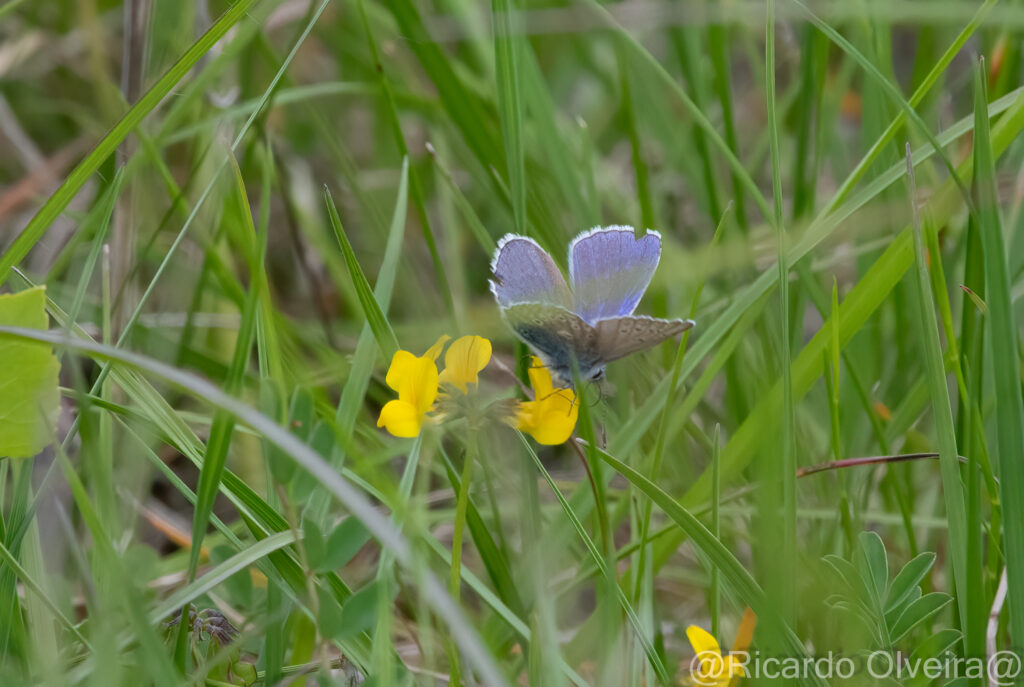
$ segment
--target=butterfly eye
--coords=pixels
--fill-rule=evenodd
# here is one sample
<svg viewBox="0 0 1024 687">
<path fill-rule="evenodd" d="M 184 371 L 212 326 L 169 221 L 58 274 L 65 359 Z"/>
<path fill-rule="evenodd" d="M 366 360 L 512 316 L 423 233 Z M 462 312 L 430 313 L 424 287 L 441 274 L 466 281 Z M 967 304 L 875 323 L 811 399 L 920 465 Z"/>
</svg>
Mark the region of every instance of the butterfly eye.
<svg viewBox="0 0 1024 687">
<path fill-rule="evenodd" d="M 605 375 L 605 368 L 602 367 L 597 370 L 593 373 L 592 373 L 590 377 L 590 381 L 599 381 L 604 379 Z"/>
</svg>

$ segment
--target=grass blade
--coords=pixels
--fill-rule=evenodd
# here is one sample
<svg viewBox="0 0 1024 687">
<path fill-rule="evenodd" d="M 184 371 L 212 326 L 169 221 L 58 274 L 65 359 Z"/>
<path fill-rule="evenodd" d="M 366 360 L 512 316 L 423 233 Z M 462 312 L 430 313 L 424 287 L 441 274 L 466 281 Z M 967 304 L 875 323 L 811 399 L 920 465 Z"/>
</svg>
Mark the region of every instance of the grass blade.
<svg viewBox="0 0 1024 687">
<path fill-rule="evenodd" d="M 1018 331 L 1015 321 L 1008 270 L 997 196 L 993 146 L 987 118 L 984 61 L 980 61 L 975 76 L 975 184 L 978 206 L 978 226 L 984 254 L 985 294 L 990 315 L 986 318 L 989 326 L 995 394 L 996 433 L 999 466 L 1002 521 L 1008 525 L 1004 529 L 1004 542 L 1010 621 L 1011 646 L 1020 646 L 1024 640 L 1024 590 L 1020 582 L 1024 569 L 1024 533 L 1012 524 L 1024 521 L 1024 467 L 1020 460 L 1024 453 L 1024 406 L 1019 375 L 1012 372 L 1020 370 Z"/>
<path fill-rule="evenodd" d="M 341 248 L 367 322 L 386 358 L 390 359 L 399 347 L 397 339 L 385 314 L 376 299 L 342 226 L 337 210 L 330 192 L 325 187 L 324 198 L 333 230 Z M 396 217 L 405 218 L 406 193 L 400 192 L 399 204 L 396 208 Z M 407 176 L 408 164 L 407 160 L 403 163 L 403 192 Z"/>
<path fill-rule="evenodd" d="M 219 413 L 214 419 L 206 449 L 196 491 L 197 495 L 193 518 L 192 544 L 188 572 L 189 581 L 194 577 L 199 561 L 199 555 L 213 505 L 219 490 L 234 427 L 234 420 L 229 414 Z M 254 247 L 250 245 L 247 255 L 250 271 L 250 287 L 245 300 L 234 351 L 224 388 L 227 393 L 234 395 L 240 391 L 247 370 L 255 337 L 259 302 L 258 295 L 262 264 Z M 242 241 L 255 242 L 256 232 L 241 172 L 235 163 L 235 189 L 225 221 L 229 224 L 238 226 L 243 234 Z"/>
<path fill-rule="evenodd" d="M 927 258 L 921 233 L 921 225 L 917 203 L 910 147 L 907 143 L 907 164 L 914 229 L 913 241 L 916 271 L 915 280 L 919 312 L 920 339 L 938 439 L 939 457 L 949 532 L 949 545 L 961 622 L 965 626 L 968 621 L 966 586 L 967 523 L 963 484 L 960 471 L 955 429 L 947 384 L 944 361 L 940 345 L 938 324 L 931 292 Z"/>
<path fill-rule="evenodd" d="M 12 244 L 0 257 L 0 285 L 5 282 L 14 266 L 20 262 L 67 206 L 86 182 L 136 126 L 141 122 L 188 73 L 209 50 L 226 34 L 228 30 L 245 16 L 257 0 L 237 0 L 138 101 L 78 165 L 33 217 Z"/>
<path fill-rule="evenodd" d="M 527 235 L 526 198 L 526 181 L 523 139 L 523 111 L 520 77 L 522 31 L 515 24 L 513 9 L 514 0 L 492 0 L 492 14 L 498 104 L 505 151 L 515 227 L 518 233 Z"/>
<path fill-rule="evenodd" d="M 397 562 L 410 572 L 428 604 L 449 627 L 455 640 L 466 657 L 488 684 L 509 687 L 491 655 L 460 609 L 452 600 L 435 576 L 416 558 L 409 542 L 388 519 L 378 512 L 367 498 L 344 479 L 314 451 L 268 417 L 232 397 L 205 380 L 148 357 L 88 341 L 79 340 L 57 332 L 46 332 L 5 326 L 0 328 L 0 335 L 49 343 L 94 357 L 148 372 L 233 415 L 235 419 L 261 434 L 319 481 L 332 495 L 366 526 L 367 530 L 385 547 L 391 550 Z"/>
<path fill-rule="evenodd" d="M 694 543 L 721 572 L 723 576 L 733 587 L 742 600 L 756 612 L 760 621 L 778 632 L 778 640 L 789 656 L 802 657 L 807 653 L 802 643 L 778 616 L 774 604 L 769 602 L 764 592 L 746 569 L 693 514 L 644 476 L 602 449 L 596 449 L 602 460 L 628 480 L 658 506 Z M 797 680 L 802 684 L 825 684 L 811 670 L 808 674 Z"/>
<path fill-rule="evenodd" d="M 531 457 L 535 465 L 545 479 L 571 523 L 577 534 L 583 542 L 602 575 L 615 590 L 616 598 L 634 629 L 635 633 L 659 679 L 662 684 L 668 684 L 669 680 L 666 668 L 655 650 L 650 638 L 646 634 L 625 593 L 614 578 L 614 571 L 610 569 L 604 556 L 587 532 L 579 518 L 573 510 L 523 434 L 519 433 L 519 437 L 525 449 Z"/>
<path fill-rule="evenodd" d="M 781 336 L 780 353 L 782 396 L 782 415 L 779 436 L 781 446 L 777 456 L 773 454 L 774 469 L 767 467 L 780 481 L 778 495 L 766 491 L 764 521 L 767 531 L 779 533 L 779 547 L 769 546 L 765 551 L 770 553 L 774 597 L 784 617 L 792 624 L 795 614 L 796 592 L 796 576 L 789 573 L 789 568 L 796 559 L 796 458 L 795 435 L 796 428 L 791 359 L 789 265 L 787 258 L 787 239 L 783 221 L 782 174 L 779 147 L 779 133 L 775 81 L 775 1 L 768 0 L 766 16 L 766 57 L 765 64 L 768 131 L 773 193 L 773 224 L 776 232 L 778 277 L 780 306 L 779 329 Z"/>
</svg>

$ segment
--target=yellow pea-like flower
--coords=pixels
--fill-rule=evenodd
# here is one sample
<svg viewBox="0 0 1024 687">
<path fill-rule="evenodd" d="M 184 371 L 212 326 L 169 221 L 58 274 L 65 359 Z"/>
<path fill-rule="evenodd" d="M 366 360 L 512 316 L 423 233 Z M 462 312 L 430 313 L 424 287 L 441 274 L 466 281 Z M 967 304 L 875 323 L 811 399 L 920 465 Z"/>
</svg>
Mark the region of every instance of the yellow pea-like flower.
<svg viewBox="0 0 1024 687">
<path fill-rule="evenodd" d="M 745 675 L 745 671 L 741 661 L 734 655 L 723 656 L 719 645 L 713 635 L 696 625 L 690 625 L 685 632 L 695 652 L 695 658 L 691 678 L 694 684 L 711 687 L 728 687 L 734 678 Z"/>
<path fill-rule="evenodd" d="M 533 357 L 531 367 L 528 371 L 530 382 L 534 392 L 534 400 L 521 402 L 515 417 L 516 427 L 532 436 L 538 443 L 546 445 L 555 445 L 563 443 L 571 436 L 578 418 L 578 410 L 575 393 L 569 389 L 555 389 L 550 373 L 538 357 Z"/>
<path fill-rule="evenodd" d="M 439 375 L 435 362 L 449 336 L 443 336 L 422 356 L 416 356 L 407 351 L 399 350 L 394 355 L 385 380 L 388 385 L 398 393 L 398 399 L 390 401 L 382 408 L 377 424 L 378 427 L 385 427 L 388 432 L 397 437 L 414 437 L 419 435 L 426 415 L 431 409 L 438 395 Z"/>
<path fill-rule="evenodd" d="M 455 340 L 449 347 L 445 355 L 445 368 L 441 373 L 439 378 L 440 384 L 450 384 L 463 393 L 467 393 L 469 385 L 478 383 L 478 375 L 486 366 L 490 360 L 492 352 L 491 342 L 482 336 L 468 335 Z"/>
</svg>

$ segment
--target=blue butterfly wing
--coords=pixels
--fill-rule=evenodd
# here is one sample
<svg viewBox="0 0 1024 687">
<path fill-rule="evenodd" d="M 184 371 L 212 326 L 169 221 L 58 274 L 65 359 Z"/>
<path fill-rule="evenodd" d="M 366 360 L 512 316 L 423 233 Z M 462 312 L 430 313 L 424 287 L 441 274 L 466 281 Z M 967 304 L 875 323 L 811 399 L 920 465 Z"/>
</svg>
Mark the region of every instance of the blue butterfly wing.
<svg viewBox="0 0 1024 687">
<path fill-rule="evenodd" d="M 625 226 L 611 226 L 603 228 L 596 228 L 581 234 L 572 241 L 569 248 L 570 283 L 574 298 L 573 310 L 586 321 L 592 324 L 602 319 L 632 315 L 647 288 L 660 260 L 662 238 L 658 232 L 648 230 L 645 235 L 636 239 L 633 228 Z"/>
<path fill-rule="evenodd" d="M 562 307 L 541 303 L 529 303 L 510 306 L 503 310 L 504 317 L 517 336 L 537 354 L 562 386 L 571 386 L 574 359 L 583 379 L 589 379 L 604 363 L 598 350 L 597 331 L 578 316 Z"/>
<path fill-rule="evenodd" d="M 571 296 L 563 276 L 551 257 L 532 239 L 518 235 L 508 234 L 499 241 L 491 266 L 493 277 L 490 283 L 491 290 L 501 308 L 524 303 L 544 303 L 567 308 L 571 305 Z"/>
<path fill-rule="evenodd" d="M 640 315 L 609 318 L 599 321 L 594 325 L 596 349 L 603 365 L 631 354 L 648 349 L 671 337 L 675 336 L 694 326 L 694 320 L 664 320 Z"/>
</svg>

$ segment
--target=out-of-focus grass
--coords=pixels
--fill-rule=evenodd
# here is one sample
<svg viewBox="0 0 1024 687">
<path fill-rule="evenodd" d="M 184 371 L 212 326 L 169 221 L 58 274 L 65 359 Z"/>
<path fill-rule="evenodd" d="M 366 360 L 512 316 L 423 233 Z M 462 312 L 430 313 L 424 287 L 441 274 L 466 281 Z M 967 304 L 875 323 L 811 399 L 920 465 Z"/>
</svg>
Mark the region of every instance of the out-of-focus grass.
<svg viewBox="0 0 1024 687">
<path fill-rule="evenodd" d="M 1021 451 L 1020 194 L 1023 13 L 1014 3 L 621 2 L 239 2 L 213 5 L 126 0 L 149 14 L 142 27 L 144 94 L 133 104 L 121 98 L 122 5 L 60 1 L 0 5 L 0 141 L 0 284 L 14 291 L 45 282 L 56 333 L 4 330 L 2 336 L 43 337 L 60 344 L 65 409 L 52 450 L 27 461 L 0 460 L 0 677 L 5 684 L 313 684 L 675 684 L 690 673 L 689 623 L 712 629 L 727 648 L 747 605 L 760 615 L 753 649 L 792 656 L 881 649 L 965 657 L 1022 643 Z M 380 407 L 394 395 L 383 378 L 395 346 L 421 354 L 442 334 L 487 336 L 496 350 L 478 391 L 486 402 L 512 399 L 524 358 L 486 288 L 492 247 L 506 231 L 530 234 L 563 265 L 567 241 L 594 223 L 656 228 L 664 236 L 663 260 L 639 311 L 698 320 L 688 339 L 611 364 L 605 385 L 583 387 L 579 446 L 537 447 L 498 420 L 465 409 L 413 440 L 394 439 L 375 426 Z M 927 551 L 939 560 L 907 597 L 884 600 L 884 574 Z M 939 459 L 873 463 L 796 477 L 796 468 L 858 456 L 939 453 Z M 917 239 L 904 183 L 908 142 L 922 230 Z M 873 598 L 845 589 L 834 571 L 869 576 Z M 131 289 L 114 282 L 116 264 L 132 264 Z M 116 225 L 135 236 L 131 246 L 110 242 Z M 891 647 L 880 630 L 912 628 Z M 935 590 L 957 599 L 932 614 Z M 1010 595 L 995 604 L 1004 567 Z"/>
</svg>

